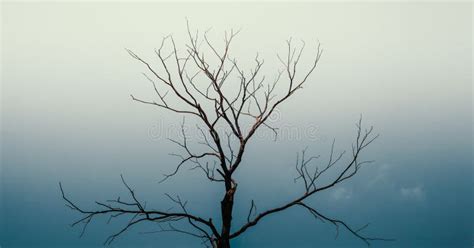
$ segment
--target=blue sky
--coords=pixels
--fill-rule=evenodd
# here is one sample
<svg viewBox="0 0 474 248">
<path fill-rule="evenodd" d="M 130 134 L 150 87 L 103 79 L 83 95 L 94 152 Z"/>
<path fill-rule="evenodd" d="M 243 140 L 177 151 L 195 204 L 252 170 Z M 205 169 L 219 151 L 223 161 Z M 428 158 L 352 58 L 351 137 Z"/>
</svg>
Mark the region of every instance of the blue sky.
<svg viewBox="0 0 474 248">
<path fill-rule="evenodd" d="M 284 42 L 289 36 L 314 44 L 318 39 L 325 51 L 316 71 L 302 91 L 280 108 L 273 121 L 282 133 L 276 142 L 266 130 L 259 133 L 249 148 L 237 177 L 239 184 L 235 210 L 235 224 L 241 224 L 245 220 L 250 201 L 255 198 L 259 210 L 274 207 L 302 192 L 302 185 L 293 183 L 295 154 L 306 147 L 310 153 L 327 157 L 332 139 L 336 137 L 338 150 L 348 150 L 355 134 L 355 123 L 362 113 L 366 124 L 373 125 L 380 137 L 363 156 L 376 162 L 365 167 L 354 179 L 311 199 L 310 203 L 329 215 L 343 219 L 357 227 L 369 222 L 368 234 L 396 238 L 395 242 L 375 242 L 374 247 L 473 247 L 472 88 L 472 4 L 435 3 L 431 4 L 371 3 L 332 4 L 290 3 L 266 4 L 156 4 L 30 3 L 2 5 L 2 136 L 0 246 L 8 247 L 99 247 L 108 235 L 120 228 L 120 221 L 105 225 L 105 218 L 92 224 L 83 238 L 78 238 L 80 230 L 67 226 L 78 216 L 65 207 L 60 197 L 58 182 L 62 181 L 68 195 L 83 206 L 93 206 L 95 200 L 104 200 L 127 194 L 120 182 L 120 173 L 136 188 L 140 198 L 157 207 L 170 207 L 164 193 L 173 192 L 187 199 L 194 212 L 209 216 L 217 216 L 222 190 L 191 171 L 184 170 L 178 177 L 161 184 L 156 183 L 178 163 L 169 153 L 176 151 L 176 146 L 165 138 L 178 136 L 181 116 L 132 102 L 128 94 L 151 97 L 153 93 L 141 75 L 143 68 L 129 57 L 123 48 L 129 48 L 149 59 L 153 59 L 153 50 L 165 35 L 173 34 L 179 45 L 186 39 L 185 18 L 189 18 L 193 27 L 203 30 L 212 27 L 210 37 L 219 43 L 223 31 L 230 28 L 243 29 L 235 42 L 234 54 L 249 66 L 257 51 L 265 60 L 264 74 L 275 75 L 278 64 L 275 54 L 285 49 Z M 292 209 L 284 213 L 268 218 L 233 243 L 234 247 L 329 247 L 365 247 L 364 243 L 342 231 L 336 240 L 334 227 L 315 220 L 301 209 Z M 153 231 L 156 227 L 145 224 L 130 231 L 114 243 L 115 247 L 197 247 L 199 241 L 176 234 L 143 235 L 138 232 Z"/>
</svg>

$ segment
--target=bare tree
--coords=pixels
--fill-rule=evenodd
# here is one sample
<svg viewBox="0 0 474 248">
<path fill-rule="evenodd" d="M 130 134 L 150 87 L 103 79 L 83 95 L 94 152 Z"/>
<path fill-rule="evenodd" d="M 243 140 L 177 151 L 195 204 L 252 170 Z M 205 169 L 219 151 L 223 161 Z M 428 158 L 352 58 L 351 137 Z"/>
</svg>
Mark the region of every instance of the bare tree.
<svg viewBox="0 0 474 248">
<path fill-rule="evenodd" d="M 306 155 L 304 150 L 296 159 L 296 171 L 298 176 L 295 181 L 301 182 L 304 187 L 303 193 L 276 207 L 258 213 L 253 199 L 244 225 L 236 227 L 232 225 L 234 200 L 238 185 L 234 174 L 241 165 L 247 145 L 259 128 L 264 127 L 277 134 L 277 129 L 268 122 L 269 118 L 276 109 L 301 89 L 314 71 L 322 55 L 320 44 L 315 45 L 312 61 L 306 71 L 300 72 L 300 63 L 305 47 L 304 41 L 297 47 L 289 38 L 285 57 L 277 55 L 282 67 L 273 80 L 266 80 L 265 76 L 259 76 L 264 62 L 257 55 L 254 60 L 254 67 L 248 72 L 243 69 L 235 58 L 230 55 L 231 44 L 238 33 L 232 30 L 225 33 L 223 50 L 219 51 L 210 41 L 206 31 L 201 38 L 199 32 L 193 33 L 187 25 L 189 42 L 180 54 L 172 36 L 164 37 L 159 48 L 155 50 L 159 65 L 155 67 L 130 50 L 126 51 L 149 71 L 144 75 L 156 94 L 157 100 L 146 100 L 130 95 L 134 101 L 153 106 L 185 116 L 196 118 L 202 124 L 197 127 L 202 137 L 201 143 L 207 148 L 205 152 L 196 152 L 189 146 L 183 123 L 181 127 L 183 141 L 170 140 L 179 146 L 183 152 L 174 156 L 180 157 L 180 162 L 173 171 L 165 176 L 163 181 L 175 176 L 185 164 L 191 164 L 192 168 L 203 172 L 206 179 L 224 186 L 224 193 L 220 202 L 220 218 L 217 223 L 211 218 L 200 217 L 188 211 L 187 203 L 178 196 L 165 195 L 180 208 L 176 211 L 149 209 L 138 197 L 121 175 L 123 183 L 130 195 L 130 200 L 115 199 L 97 203 L 97 209 L 87 210 L 80 207 L 67 197 L 60 182 L 60 189 L 67 206 L 84 215 L 71 226 L 82 225 L 81 237 L 88 225 L 95 217 L 106 216 L 110 219 L 125 217 L 131 218 L 124 227 L 106 239 L 105 243 L 109 244 L 131 227 L 144 222 L 158 223 L 161 232 L 177 232 L 200 238 L 207 247 L 227 248 L 231 246 L 230 241 L 240 236 L 267 217 L 293 207 L 299 207 L 309 212 L 315 218 L 332 224 L 337 228 L 342 227 L 367 244 L 375 240 L 388 240 L 366 236 L 361 232 L 367 225 L 356 229 L 345 222 L 322 213 L 305 201 L 319 192 L 326 191 L 354 176 L 364 164 L 372 162 L 360 160 L 362 151 L 378 137 L 373 134 L 373 128 L 364 129 L 360 119 L 356 126 L 356 136 L 347 164 L 340 164 L 345 152 L 335 153 L 333 141 L 327 163 L 321 168 L 310 164 L 316 157 Z M 238 82 L 238 90 L 230 90 L 225 86 L 233 79 Z M 179 221 L 187 223 L 187 228 L 176 225 Z M 205 57 L 206 51 L 210 52 L 214 58 Z M 216 127 L 223 124 L 224 132 Z M 214 166 L 210 166 L 209 160 L 214 161 Z M 276 88 L 283 93 L 277 94 Z"/>
</svg>

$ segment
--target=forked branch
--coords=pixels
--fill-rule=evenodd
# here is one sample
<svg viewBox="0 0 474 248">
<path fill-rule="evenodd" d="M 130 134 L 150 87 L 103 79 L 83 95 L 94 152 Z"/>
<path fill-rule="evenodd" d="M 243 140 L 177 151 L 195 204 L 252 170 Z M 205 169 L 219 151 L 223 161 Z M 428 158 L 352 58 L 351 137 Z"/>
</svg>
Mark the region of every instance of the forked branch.
<svg viewBox="0 0 474 248">
<path fill-rule="evenodd" d="M 392 240 L 390 239 L 374 238 L 363 236 L 359 231 L 361 230 L 355 230 L 348 226 L 345 222 L 338 220 L 329 218 L 319 212 L 313 208 L 304 203 L 304 201 L 319 192 L 330 189 L 355 175 L 363 164 L 369 163 L 373 161 L 360 161 L 360 155 L 362 151 L 376 139 L 379 135 L 372 135 L 373 127 L 363 130 L 362 125 L 362 116 L 356 125 L 357 131 L 356 139 L 352 147 L 352 156 L 349 161 L 336 176 L 333 180 L 326 184 L 318 185 L 317 183 L 320 176 L 328 172 L 337 163 L 338 163 L 346 152 L 342 152 L 335 156 L 334 153 L 334 146 L 335 142 L 332 143 L 331 150 L 328 163 L 321 170 L 317 167 L 310 173 L 309 165 L 312 160 L 319 158 L 319 156 L 306 157 L 306 148 L 302 153 L 301 158 L 297 155 L 296 169 L 298 176 L 294 181 L 302 180 L 304 185 L 305 190 L 303 194 L 288 202 L 278 207 L 264 211 L 251 220 L 248 218 L 247 222 L 235 232 L 230 237 L 235 238 L 242 234 L 249 228 L 254 226 L 267 216 L 274 214 L 295 206 L 302 206 L 310 211 L 316 217 L 329 221 L 337 226 L 343 226 L 360 239 L 369 244 L 369 241 L 380 240 Z"/>
<path fill-rule="evenodd" d="M 127 189 L 131 199 L 128 201 L 124 201 L 119 197 L 114 200 L 108 200 L 105 202 L 94 202 L 102 209 L 96 210 L 86 210 L 78 206 L 66 196 L 61 183 L 59 185 L 62 197 L 68 207 L 84 216 L 71 224 L 72 227 L 77 226 L 82 224 L 81 237 L 86 230 L 89 223 L 96 217 L 108 217 L 108 222 L 116 218 L 129 218 L 128 224 L 117 232 L 111 235 L 105 240 L 104 244 L 110 244 L 118 237 L 126 231 L 138 224 L 143 222 L 166 223 L 169 227 L 173 227 L 172 223 L 182 221 L 186 221 L 199 232 L 198 237 L 205 238 L 209 243 L 213 243 L 213 239 L 219 238 L 219 234 L 211 219 L 206 220 L 202 218 L 189 213 L 186 208 L 186 204 L 182 202 L 180 198 L 173 198 L 167 195 L 171 200 L 181 208 L 181 211 L 176 212 L 147 209 L 145 204 L 138 200 L 134 190 L 127 184 L 121 175 L 122 182 Z"/>
</svg>

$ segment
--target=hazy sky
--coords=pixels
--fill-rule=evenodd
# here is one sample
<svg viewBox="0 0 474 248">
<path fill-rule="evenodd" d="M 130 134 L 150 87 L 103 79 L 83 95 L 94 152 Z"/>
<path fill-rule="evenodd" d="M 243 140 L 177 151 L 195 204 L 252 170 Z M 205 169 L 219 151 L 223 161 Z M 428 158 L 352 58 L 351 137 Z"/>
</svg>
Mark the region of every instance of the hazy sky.
<svg viewBox="0 0 474 248">
<path fill-rule="evenodd" d="M 0 245 L 4 247 L 40 247 L 99 246 L 109 234 L 119 229 L 119 223 L 104 226 L 105 219 L 95 222 L 81 240 L 77 238 L 79 231 L 68 226 L 77 216 L 63 205 L 57 184 L 61 181 L 72 198 L 85 206 L 93 206 L 94 200 L 106 200 L 125 193 L 120 184 L 120 174 L 124 174 L 143 199 L 160 206 L 169 206 L 162 193 L 175 192 L 187 199 L 195 212 L 216 216 L 222 189 L 206 182 L 200 175 L 185 171 L 179 177 L 162 184 L 156 182 L 178 162 L 167 154 L 177 150 L 166 138 L 175 136 L 181 117 L 165 111 L 131 102 L 130 93 L 147 99 L 153 96 L 149 83 L 140 75 L 145 69 L 127 54 L 123 48 L 128 48 L 154 62 L 153 49 L 159 46 L 162 37 L 172 33 L 179 46 L 186 41 L 186 17 L 193 28 L 210 29 L 210 38 L 221 43 L 224 30 L 241 28 L 241 32 L 235 41 L 232 53 L 249 69 L 256 53 L 266 61 L 263 71 L 271 79 L 279 67 L 276 52 L 285 52 L 285 40 L 291 36 L 295 41 L 306 40 L 308 50 L 302 64 L 306 64 L 318 40 L 325 51 L 316 71 L 303 90 L 279 109 L 274 121 L 284 134 L 274 143 L 268 133 L 260 133 L 250 147 L 238 177 L 240 183 L 236 208 L 236 224 L 243 223 L 251 199 L 256 199 L 260 211 L 297 196 L 302 186 L 293 182 L 295 153 L 307 147 L 310 153 L 326 155 L 333 137 L 337 138 L 340 150 L 349 149 L 359 115 L 381 135 L 365 156 L 377 161 L 361 171 L 357 178 L 313 199 L 311 203 L 332 216 L 341 218 L 356 226 L 370 222 L 369 234 L 396 238 L 397 242 L 375 243 L 374 247 L 473 247 L 472 91 L 472 4 L 434 3 L 430 4 L 372 3 L 333 4 L 289 3 L 258 4 L 242 3 L 215 4 L 205 3 L 154 4 L 150 3 L 76 3 L 64 4 L 42 3 L 19 3 L 2 5 L 2 132 Z M 235 247 L 313 247 L 315 243 L 325 247 L 364 247 L 363 243 L 343 231 L 336 241 L 334 227 L 314 220 L 307 212 L 294 210 L 272 217 L 234 242 Z M 132 230 L 117 241 L 115 246 L 195 247 L 197 241 L 176 234 L 136 235 L 141 231 L 152 231 L 154 226 L 143 226 Z"/>
</svg>

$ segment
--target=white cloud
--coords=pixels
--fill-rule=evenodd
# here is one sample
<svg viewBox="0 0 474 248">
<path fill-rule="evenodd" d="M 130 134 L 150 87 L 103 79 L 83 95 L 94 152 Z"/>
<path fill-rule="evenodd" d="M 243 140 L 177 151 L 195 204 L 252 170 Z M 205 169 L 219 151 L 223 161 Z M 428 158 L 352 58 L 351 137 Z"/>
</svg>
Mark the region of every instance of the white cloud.
<svg viewBox="0 0 474 248">
<path fill-rule="evenodd" d="M 341 188 L 336 188 L 333 192 L 332 190 L 331 197 L 335 200 L 343 200 L 350 199 L 352 196 L 352 190 L 344 188 L 345 187 L 339 187 Z"/>
<path fill-rule="evenodd" d="M 402 197 L 407 198 L 419 200 L 423 200 L 425 197 L 425 192 L 422 186 L 417 186 L 413 187 L 402 187 L 400 190 Z"/>
</svg>

